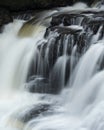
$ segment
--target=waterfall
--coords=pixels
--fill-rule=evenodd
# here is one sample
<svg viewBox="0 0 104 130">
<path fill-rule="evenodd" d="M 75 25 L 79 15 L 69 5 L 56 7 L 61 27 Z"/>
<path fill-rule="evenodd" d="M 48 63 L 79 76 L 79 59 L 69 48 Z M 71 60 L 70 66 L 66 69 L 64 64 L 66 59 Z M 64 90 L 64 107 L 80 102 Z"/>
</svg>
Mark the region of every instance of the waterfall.
<svg viewBox="0 0 104 130">
<path fill-rule="evenodd" d="M 24 23 L 24 21 L 18 20 L 14 20 L 14 22 L 7 25 L 6 25 L 4 30 L 2 34 L 0 34 L 0 61 L 1 59 L 0 68 L 0 107 L 1 105 L 0 114 L 1 118 L 0 121 L 2 118 L 2 114 L 6 113 L 8 110 L 9 109 L 13 109 L 9 105 L 8 103 L 12 104 L 12 102 L 18 98 L 16 97 L 19 97 L 23 91 L 25 85 L 29 67 L 33 56 L 37 51 L 37 47 L 36 49 L 37 44 L 36 44 L 40 39 L 41 41 L 44 33 L 45 27 L 42 29 L 35 31 L 34 36 L 26 38 L 22 38 L 18 36 L 18 32 Z M 7 108 L 5 108 L 5 106 L 7 103 Z M 36 50 L 35 52 L 33 51 Z M 4 105 L 4 109 L 3 107 Z"/>
<path fill-rule="evenodd" d="M 37 14 L 28 21 L 22 20 L 17 18 L 11 23 L 5 26 L 3 31 L 0 35 L 0 129 L 3 130 L 104 130 L 104 61 L 104 9 L 100 6 L 96 6 L 91 8 L 81 2 L 70 7 L 58 8 L 52 10 L 35 13 Z"/>
</svg>

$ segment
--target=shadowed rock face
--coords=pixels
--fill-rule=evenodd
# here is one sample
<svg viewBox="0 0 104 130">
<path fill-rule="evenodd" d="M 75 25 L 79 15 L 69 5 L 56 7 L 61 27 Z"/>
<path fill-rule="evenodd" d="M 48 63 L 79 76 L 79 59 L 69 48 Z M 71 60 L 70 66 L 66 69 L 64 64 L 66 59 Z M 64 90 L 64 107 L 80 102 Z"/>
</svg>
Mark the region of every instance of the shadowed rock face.
<svg viewBox="0 0 104 130">
<path fill-rule="evenodd" d="M 70 5 L 75 4 L 73 3 L 78 2 L 80 1 L 85 2 L 90 5 L 91 4 L 92 4 L 94 0 L 1 0 L 0 2 L 0 6 L 3 7 L 5 7 L 11 10 L 21 10 L 36 9 L 43 9 L 56 7 Z"/>
<path fill-rule="evenodd" d="M 13 126 L 15 126 L 15 127 L 20 129 L 24 129 L 26 123 L 27 123 L 33 119 L 35 119 L 41 116 L 46 116 L 52 114 L 53 114 L 53 106 L 52 105 L 54 104 L 43 103 L 45 104 L 38 103 L 40 104 L 30 106 L 23 109 L 21 109 L 21 111 L 17 114 L 18 113 L 14 113 L 14 114 L 10 116 L 12 117 L 8 120 L 8 124 L 12 125 L 11 124 L 12 120 L 13 122 Z M 38 123 L 37 121 L 36 123 Z"/>
<path fill-rule="evenodd" d="M 25 123 L 29 121 L 34 118 L 39 117 L 37 116 L 43 115 L 47 113 L 51 113 L 47 111 L 50 109 L 50 105 L 48 104 L 40 104 L 37 106 L 32 106 L 32 108 L 28 108 L 28 110 L 26 112 L 22 111 L 21 112 L 21 116 L 19 120 L 20 120 Z"/>
<path fill-rule="evenodd" d="M 2 0 L 4 1 L 0 1 L 0 6 L 6 7 L 10 9 L 11 10 L 22 10 L 33 9 L 37 9 L 50 8 L 60 6 L 64 6 L 68 4 L 68 3 L 71 4 L 72 4 L 72 0 L 68 1 L 70 0 L 58 0 L 60 1 L 53 0 L 55 1 L 51 0 Z"/>
<path fill-rule="evenodd" d="M 0 9 L 0 32 L 2 32 L 3 25 L 7 24 L 11 22 L 13 22 L 13 20 L 12 16 L 11 16 L 9 11 L 5 9 L 1 8 Z"/>
<path fill-rule="evenodd" d="M 31 76 L 38 75 L 39 77 L 26 82 L 28 82 L 27 86 L 28 90 L 28 91 L 32 92 L 45 93 L 53 93 L 55 94 L 61 91 L 60 83 L 57 81 L 60 81 L 59 78 L 61 76 L 61 72 L 56 73 L 56 77 L 53 70 L 57 62 L 61 57 L 65 55 L 69 57 L 68 58 L 65 64 L 66 66 L 65 79 L 65 83 L 64 81 L 65 85 L 70 77 L 70 57 L 72 56 L 72 52 L 75 47 L 76 47 L 75 53 L 74 56 L 75 62 L 73 68 L 74 68 L 77 63 L 79 59 L 87 50 L 90 47 L 91 43 L 94 44 L 97 42 L 93 40 L 93 43 L 92 42 L 92 38 L 97 37 L 100 41 L 104 35 L 104 11 L 96 10 L 98 11 L 90 10 L 82 11 L 84 10 L 77 12 L 64 12 L 60 14 L 57 13 L 52 16 L 52 19 L 49 27 L 47 27 L 44 37 L 46 40 L 40 44 L 38 46 L 39 54 L 39 58 L 37 58 L 37 62 L 38 64 L 37 64 L 33 61 L 30 67 L 28 78 L 31 78 Z M 103 68 L 101 62 L 101 66 L 99 69 Z M 39 63 L 42 66 L 38 66 Z M 38 72 L 37 70 L 43 70 Z M 38 59 L 41 59 L 40 62 Z M 62 64 L 61 60 L 59 60 Z M 40 76 L 42 76 L 41 80 Z"/>
</svg>

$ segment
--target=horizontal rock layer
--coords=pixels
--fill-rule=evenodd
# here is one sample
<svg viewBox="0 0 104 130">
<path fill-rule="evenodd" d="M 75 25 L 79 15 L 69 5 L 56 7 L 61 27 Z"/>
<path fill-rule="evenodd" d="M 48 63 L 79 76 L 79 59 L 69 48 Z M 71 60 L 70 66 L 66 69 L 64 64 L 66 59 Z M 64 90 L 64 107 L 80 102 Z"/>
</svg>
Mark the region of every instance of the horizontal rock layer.
<svg viewBox="0 0 104 130">
<path fill-rule="evenodd" d="M 16 10 L 14 11 L 21 10 L 36 9 L 43 9 L 57 7 L 62 6 L 75 4 L 73 3 L 78 2 L 80 1 L 85 2 L 90 5 L 91 4 L 95 1 L 97 0 L 2 0 L 4 1 L 0 1 L 0 5 L 1 7 L 5 7 L 11 10 Z"/>
</svg>

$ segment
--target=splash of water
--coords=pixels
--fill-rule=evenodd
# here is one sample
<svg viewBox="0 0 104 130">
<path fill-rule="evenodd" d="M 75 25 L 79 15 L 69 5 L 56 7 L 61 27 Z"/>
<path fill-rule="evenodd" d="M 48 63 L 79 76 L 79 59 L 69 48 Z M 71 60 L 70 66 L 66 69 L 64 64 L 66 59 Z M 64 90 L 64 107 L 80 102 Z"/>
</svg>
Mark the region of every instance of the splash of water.
<svg viewBox="0 0 104 130">
<path fill-rule="evenodd" d="M 80 59 L 77 65 L 75 65 L 76 61 L 75 56 L 77 49 L 77 45 L 75 45 L 72 51 L 70 64 L 69 68 L 71 69 L 71 75 L 67 84 L 67 88 L 64 89 L 65 81 L 66 66 L 69 59 L 67 52 L 68 42 L 68 38 L 66 35 L 64 38 L 64 46 L 62 52 L 62 56 L 58 57 L 60 55 L 57 53 L 57 59 L 55 64 L 51 72 L 51 77 L 53 77 L 52 83 L 55 81 L 54 77 L 58 77 L 58 86 L 62 86 L 63 90 L 61 94 L 56 96 L 55 95 L 39 94 L 33 94 L 26 92 L 20 90 L 23 88 L 26 81 L 27 73 L 28 75 L 28 70 L 34 55 L 37 56 L 33 58 L 40 57 L 38 64 L 39 64 L 38 68 L 38 74 L 44 70 L 39 70 L 39 69 L 43 67 L 40 67 L 41 59 L 40 54 L 37 48 L 38 41 L 43 40 L 43 35 L 45 31 L 45 27 L 39 24 L 32 25 L 30 30 L 32 29 L 32 35 L 28 35 L 29 32 L 27 33 L 28 37 L 19 37 L 18 32 L 25 21 L 14 21 L 14 23 L 10 24 L 5 27 L 4 32 L 0 36 L 0 87 L 0 117 L 1 115 L 0 124 L 0 129 L 3 130 L 64 130 L 103 130 L 104 128 L 104 84 L 103 80 L 104 76 L 104 70 L 100 69 L 100 66 L 103 61 L 104 44 L 104 40 L 98 42 L 100 33 L 102 29 L 102 25 L 99 29 L 97 33 L 93 36 L 91 41 L 91 45 L 86 52 Z M 52 108 L 43 113 L 38 115 L 39 116 L 34 117 L 34 110 L 32 114 L 30 111 L 34 106 L 34 108 L 40 104 L 49 104 Z M 45 62 L 48 63 L 48 59 L 49 49 L 53 42 L 50 42 L 47 47 L 45 54 Z M 68 7 L 65 11 L 72 10 L 78 8 L 79 10 L 80 5 L 75 5 L 73 9 Z M 52 40 L 54 40 L 55 33 L 53 36 L 51 35 Z M 73 28 L 79 27 L 77 26 L 70 26 Z M 39 108 L 40 111 L 35 111 L 38 113 L 42 110 Z M 23 118 L 26 113 L 26 119 Z M 35 26 L 33 30 L 32 28 L 33 26 Z M 22 34 L 23 36 L 24 28 Z M 30 117 L 30 120 L 27 119 Z M 84 8 L 86 7 L 84 4 Z M 61 11 L 65 9 L 63 8 Z M 34 60 L 37 61 L 37 59 Z"/>
<path fill-rule="evenodd" d="M 23 90 L 24 86 L 27 76 L 28 70 L 29 67 L 33 56 L 37 51 L 36 47 L 37 45 L 36 43 L 40 40 L 41 40 L 44 34 L 45 27 L 39 30 L 36 30 L 34 33 L 35 36 L 31 37 L 25 38 L 18 37 L 18 32 L 19 30 L 22 26 L 24 22 L 25 21 L 18 20 L 14 20 L 14 22 L 7 25 L 4 30 L 2 34 L 0 34 L 0 61 L 1 59 L 0 68 L 0 117 L 0 121 L 4 119 L 7 114 L 11 112 L 13 107 L 16 109 L 15 101 L 20 100 L 19 97 L 21 97 L 21 93 L 23 93 L 22 88 Z M 2 126 L 2 122 L 1 124 L 0 122 L 0 126 Z M 2 127 L 0 128 L 3 129 Z M 38 35 L 39 34 L 41 35 Z M 18 105 L 17 106 L 18 108 Z"/>
</svg>

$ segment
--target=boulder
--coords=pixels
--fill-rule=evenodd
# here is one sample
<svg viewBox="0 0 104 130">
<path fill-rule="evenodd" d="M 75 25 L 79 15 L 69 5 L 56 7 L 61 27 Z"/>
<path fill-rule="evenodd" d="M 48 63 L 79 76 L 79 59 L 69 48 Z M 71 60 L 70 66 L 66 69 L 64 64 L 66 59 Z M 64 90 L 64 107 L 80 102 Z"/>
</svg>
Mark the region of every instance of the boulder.
<svg viewBox="0 0 104 130">
<path fill-rule="evenodd" d="M 49 80 L 45 78 L 38 76 L 40 77 L 36 76 L 31 76 L 33 77 L 35 78 L 33 78 L 29 81 L 28 82 L 26 85 L 27 92 L 28 91 L 34 93 L 34 92 L 37 93 L 50 93 L 52 92 L 48 89 L 50 89 L 49 84 Z"/>
<path fill-rule="evenodd" d="M 38 104 L 36 107 L 35 105 L 30 108 L 26 108 L 28 109 L 24 112 L 24 110 L 20 112 L 21 115 L 18 120 L 20 120 L 20 121 L 25 123 L 33 119 L 34 118 L 36 118 L 40 116 L 41 115 L 43 115 L 49 113 L 48 111 L 50 108 L 50 104 Z"/>
<path fill-rule="evenodd" d="M 85 16 L 78 13 L 79 14 L 75 13 L 71 13 L 73 14 L 67 13 L 61 13 L 63 14 L 59 14 L 57 15 L 52 17 L 51 26 L 57 26 L 63 24 L 63 26 L 69 26 L 73 24 L 74 24 L 78 25 L 79 23 L 79 18 L 81 18 L 85 17 Z"/>
<path fill-rule="evenodd" d="M 13 124 L 12 125 L 16 127 L 14 128 L 24 129 L 25 126 L 27 122 L 31 121 L 31 120 L 40 117 L 38 116 L 43 116 L 49 114 L 53 114 L 53 108 L 52 104 L 46 103 L 42 104 L 44 103 L 38 103 L 40 104 L 35 104 L 31 106 L 26 106 L 28 107 L 23 108 L 19 111 L 15 113 L 12 115 L 11 116 L 9 120 L 8 119 L 8 123 L 10 126 L 13 121 Z"/>
</svg>

